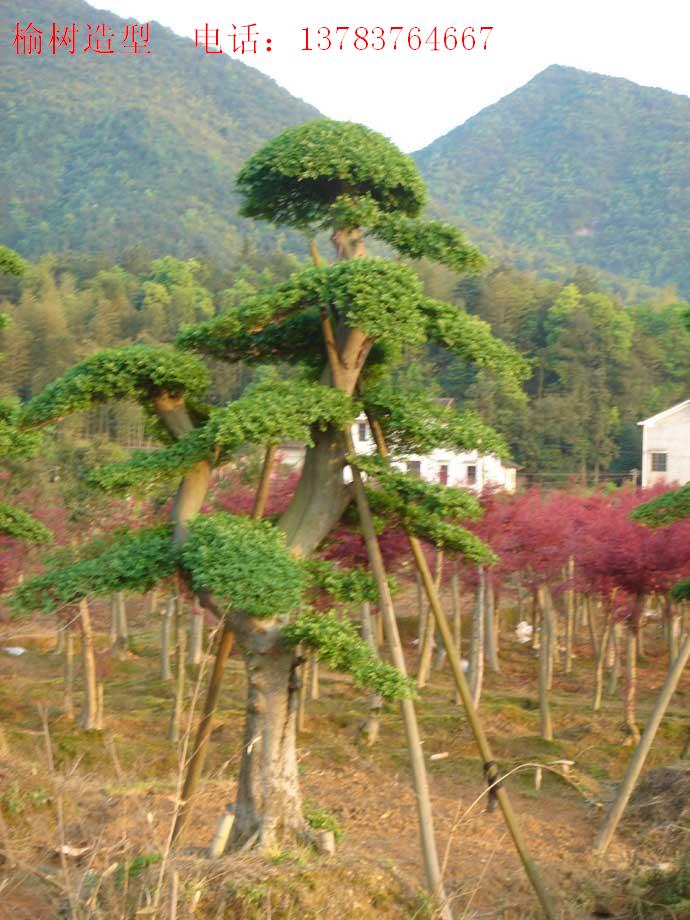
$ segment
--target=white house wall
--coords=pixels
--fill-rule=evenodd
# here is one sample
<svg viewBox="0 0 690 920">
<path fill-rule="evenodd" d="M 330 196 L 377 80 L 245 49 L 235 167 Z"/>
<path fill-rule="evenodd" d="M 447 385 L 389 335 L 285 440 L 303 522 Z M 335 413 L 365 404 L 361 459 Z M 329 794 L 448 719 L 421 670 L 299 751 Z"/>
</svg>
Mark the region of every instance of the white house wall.
<svg viewBox="0 0 690 920">
<path fill-rule="evenodd" d="M 690 481 L 690 405 L 685 406 L 681 405 L 680 409 L 654 421 L 648 420 L 642 423 L 643 428 L 642 481 L 643 487 L 650 487 L 660 482 L 685 484 Z M 652 470 L 652 453 L 665 453 L 667 457 L 667 468 L 665 472 L 656 472 Z"/>
<path fill-rule="evenodd" d="M 463 487 L 479 493 L 488 486 L 514 493 L 516 486 L 515 468 L 511 466 L 504 466 L 499 457 L 491 455 L 479 455 L 477 451 L 455 452 L 445 449 L 438 448 L 426 455 L 411 454 L 403 459 L 393 461 L 393 465 L 406 472 L 409 462 L 420 462 L 420 476 L 424 481 L 439 482 L 441 469 L 445 464 L 448 468 L 448 485 Z M 372 454 L 375 450 L 375 444 L 365 417 L 361 415 L 352 428 L 353 441 L 357 453 Z M 474 465 L 476 474 L 475 483 L 469 482 L 467 469 Z M 360 440 L 360 425 L 366 425 L 366 440 Z"/>
</svg>

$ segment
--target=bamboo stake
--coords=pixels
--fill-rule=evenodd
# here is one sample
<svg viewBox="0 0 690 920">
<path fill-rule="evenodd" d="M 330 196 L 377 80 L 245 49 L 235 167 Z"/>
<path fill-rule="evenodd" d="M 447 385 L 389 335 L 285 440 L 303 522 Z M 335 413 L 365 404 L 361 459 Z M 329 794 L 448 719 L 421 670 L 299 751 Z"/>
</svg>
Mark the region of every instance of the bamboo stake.
<svg viewBox="0 0 690 920">
<path fill-rule="evenodd" d="M 423 858 L 428 886 L 441 911 L 444 920 L 452 920 L 452 915 L 446 900 L 434 834 L 432 813 L 427 776 L 413 701 L 408 697 L 400 701 L 416 796 Z M 370 564 L 379 592 L 381 613 L 383 617 L 386 637 L 393 665 L 406 676 L 406 667 L 391 595 L 379 545 L 360 473 L 354 466 L 352 470 L 355 497 Z M 351 434 L 348 429 L 344 434 L 348 453 L 355 455 Z"/>
<path fill-rule="evenodd" d="M 654 709 L 646 725 L 641 739 L 634 753 L 615 799 L 611 806 L 604 823 L 594 843 L 594 850 L 599 856 L 604 854 L 623 814 L 640 774 L 659 727 L 690 655 L 690 632 L 685 637 L 678 655 L 675 660 L 657 699 Z"/>
<path fill-rule="evenodd" d="M 441 605 L 418 538 L 408 534 L 408 541 L 418 570 L 422 578 L 428 600 L 446 650 L 456 685 L 461 697 L 464 708 L 483 761 L 488 780 L 492 785 L 506 824 L 520 859 L 548 920 L 556 920 L 557 914 L 535 864 L 527 852 L 507 791 L 500 783 L 496 763 L 472 701 L 469 687 L 461 668 L 460 659 L 453 642 L 453 638 Z M 379 451 L 384 459 L 389 456 L 380 424 L 375 419 L 372 427 Z"/>
</svg>

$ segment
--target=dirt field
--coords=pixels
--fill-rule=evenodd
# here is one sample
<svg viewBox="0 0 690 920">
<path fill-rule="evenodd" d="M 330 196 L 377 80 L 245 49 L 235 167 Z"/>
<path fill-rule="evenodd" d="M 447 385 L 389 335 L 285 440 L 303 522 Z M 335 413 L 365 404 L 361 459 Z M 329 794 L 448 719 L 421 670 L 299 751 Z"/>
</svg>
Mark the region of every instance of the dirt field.
<svg viewBox="0 0 690 920">
<path fill-rule="evenodd" d="M 157 624 L 131 614 L 132 649 L 122 661 L 101 655 L 105 679 L 105 732 L 84 735 L 61 714 L 62 665 L 49 624 L 4 624 L 0 647 L 20 645 L 29 650 L 18 658 L 0 651 L 0 716 L 7 728 L 7 751 L 0 759 L 1 840 L 5 858 L 0 870 L 0 918 L 117 917 L 153 916 L 158 888 L 159 916 L 170 917 L 171 886 L 177 881 L 177 917 L 319 920 L 384 917 L 419 918 L 434 916 L 424 897 L 415 805 L 399 713 L 394 705 L 384 707 L 380 743 L 370 751 L 360 744 L 358 730 L 366 711 L 366 695 L 340 676 L 322 671 L 320 700 L 308 703 L 306 727 L 298 742 L 305 810 L 323 810 L 335 818 L 343 833 L 334 857 L 324 857 L 307 848 L 273 854 L 267 859 L 234 855 L 211 863 L 204 855 L 223 805 L 233 799 L 243 720 L 244 675 L 239 657 L 231 657 L 202 791 L 179 847 L 168 856 L 167 845 L 177 794 L 179 751 L 166 740 L 173 688 L 158 678 Z M 548 744 L 537 737 L 536 653 L 506 633 L 501 642 L 501 674 L 488 674 L 480 711 L 502 772 L 515 771 L 506 782 L 530 850 L 558 904 L 561 918 L 690 917 L 690 901 L 655 902 L 650 894 L 688 848 L 684 816 L 676 828 L 665 811 L 656 825 L 653 811 L 633 808 L 603 861 L 591 856 L 591 843 L 631 752 L 623 731 L 621 693 L 605 699 L 602 713 L 591 713 L 592 664 L 586 644 L 578 645 L 574 672 L 566 678 L 556 671 L 552 700 L 555 741 Z M 455 705 L 448 669 L 434 673 L 418 704 L 445 881 L 456 918 L 527 918 L 541 916 L 498 811 L 487 814 L 482 770 L 462 711 Z M 690 726 L 690 674 L 673 701 L 647 767 L 678 761 Z M 666 655 L 658 626 L 651 625 L 647 639 L 647 657 L 640 664 L 640 723 L 664 678 Z M 567 778 L 545 770 L 537 792 L 534 765 L 573 760 Z M 414 620 L 400 620 L 410 666 L 414 667 Z M 41 707 L 45 707 L 55 770 L 49 768 Z M 105 611 L 96 608 L 100 648 L 106 644 Z M 195 678 L 190 668 L 189 698 Z"/>
</svg>

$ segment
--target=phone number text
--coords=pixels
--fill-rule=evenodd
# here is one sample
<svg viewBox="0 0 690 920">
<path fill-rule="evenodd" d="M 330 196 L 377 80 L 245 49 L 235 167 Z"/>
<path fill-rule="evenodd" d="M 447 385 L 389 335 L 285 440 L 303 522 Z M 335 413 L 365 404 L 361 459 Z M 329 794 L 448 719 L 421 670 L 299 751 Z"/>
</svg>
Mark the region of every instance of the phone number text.
<svg viewBox="0 0 690 920">
<path fill-rule="evenodd" d="M 440 27 L 436 26 L 430 29 L 419 26 L 406 27 L 402 26 L 356 26 L 338 25 L 336 26 L 306 27 L 302 29 L 303 38 L 302 51 L 309 51 L 342 51 L 352 49 L 358 51 L 409 50 L 414 51 L 427 50 L 436 52 L 461 50 L 470 51 L 477 49 L 485 51 L 493 26 Z"/>
</svg>

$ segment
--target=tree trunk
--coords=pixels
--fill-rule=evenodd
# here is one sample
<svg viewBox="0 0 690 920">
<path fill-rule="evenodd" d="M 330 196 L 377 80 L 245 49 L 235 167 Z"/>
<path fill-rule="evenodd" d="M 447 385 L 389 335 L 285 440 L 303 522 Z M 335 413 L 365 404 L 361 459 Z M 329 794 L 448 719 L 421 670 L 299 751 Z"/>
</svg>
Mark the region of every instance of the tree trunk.
<svg viewBox="0 0 690 920">
<path fill-rule="evenodd" d="M 113 653 L 117 650 L 118 626 L 118 610 L 117 595 L 113 593 L 110 597 L 110 610 L 109 633 L 109 647 Z"/>
<path fill-rule="evenodd" d="M 495 673 L 500 672 L 500 666 L 498 656 L 496 637 L 496 617 L 493 579 L 489 570 L 485 574 L 485 593 L 484 614 L 485 618 L 484 629 L 484 642 L 485 658 L 490 669 Z"/>
<path fill-rule="evenodd" d="M 193 604 L 193 613 L 191 619 L 190 639 L 188 657 L 189 664 L 195 666 L 200 666 L 203 656 L 203 632 L 204 614 L 197 598 L 195 596 Z"/>
<path fill-rule="evenodd" d="M 587 623 L 589 631 L 592 650 L 592 654 L 594 658 L 598 657 L 600 646 L 596 631 L 596 627 L 591 597 L 588 594 L 585 601 L 585 607 Z"/>
<path fill-rule="evenodd" d="M 66 627 L 63 624 L 59 623 L 56 629 L 56 639 L 55 646 L 53 652 L 56 655 L 61 655 L 64 649 L 64 640 Z"/>
<path fill-rule="evenodd" d="M 117 604 L 117 641 L 119 648 L 124 651 L 129 647 L 129 641 L 127 617 L 126 606 L 124 592 L 119 592 L 116 594 Z"/>
<path fill-rule="evenodd" d="M 74 636 L 71 630 L 67 630 L 65 636 L 64 645 L 63 678 L 63 711 L 65 716 L 70 720 L 74 720 L 74 697 L 73 693 L 74 677 Z"/>
<path fill-rule="evenodd" d="M 639 743 L 640 735 L 636 720 L 637 661 L 637 632 L 634 623 L 627 628 L 626 655 L 626 676 L 625 699 L 625 721 L 627 728 L 635 743 Z"/>
<path fill-rule="evenodd" d="M 622 625 L 619 621 L 613 624 L 610 641 L 612 656 L 612 660 L 608 688 L 608 695 L 613 696 L 616 692 L 620 671 L 620 661 L 621 655 L 620 650 Z"/>
<path fill-rule="evenodd" d="M 63 680 L 62 703 L 62 710 L 68 719 L 74 719 L 74 634 L 68 628 L 65 632 L 65 651 L 63 665 Z"/>
<path fill-rule="evenodd" d="M 420 576 L 417 573 L 416 578 L 417 617 L 418 615 L 418 651 L 421 656 L 424 643 L 424 639 L 426 630 L 426 606 L 423 593 L 423 588 Z"/>
<path fill-rule="evenodd" d="M 481 696 L 483 677 L 484 655 L 484 615 L 485 593 L 485 578 L 483 566 L 478 566 L 478 578 L 472 624 L 469 659 L 469 683 L 474 708 L 478 708 Z"/>
<path fill-rule="evenodd" d="M 295 737 L 299 687 L 298 660 L 293 651 L 285 649 L 280 639 L 280 623 L 262 621 L 239 615 L 232 619 L 233 630 L 244 656 L 248 682 L 248 700 L 234 821 L 229 843 L 231 849 L 253 846 L 263 849 L 276 847 L 286 840 L 304 838 L 306 830 L 298 779 Z"/>
<path fill-rule="evenodd" d="M 81 722 L 82 728 L 86 731 L 98 730 L 99 714 L 98 695 L 96 673 L 96 668 L 91 620 L 87 598 L 83 598 L 79 603 L 79 607 L 81 634 L 81 644 L 84 681 L 84 695 Z"/>
<path fill-rule="evenodd" d="M 301 663 L 301 672 L 297 678 L 299 683 L 298 692 L 297 731 L 300 735 L 304 730 L 305 724 L 309 663 L 309 657 L 301 645 L 297 648 L 296 653 Z"/>
<path fill-rule="evenodd" d="M 172 673 L 170 665 L 170 643 L 173 619 L 176 608 L 176 597 L 171 597 L 167 604 L 161 620 L 160 668 L 160 675 L 162 680 L 172 680 Z"/>
<path fill-rule="evenodd" d="M 363 730 L 369 748 L 374 745 L 378 739 L 380 727 L 380 715 L 383 703 L 382 697 L 376 693 L 372 693 L 369 700 L 368 714 Z M 378 658 L 378 651 L 373 633 L 373 629 L 371 620 L 370 605 L 367 601 L 361 604 L 361 619 L 362 637 L 367 643 L 373 655 Z"/>
<path fill-rule="evenodd" d="M 680 618 L 677 614 L 677 610 L 668 597 L 665 603 L 665 608 L 667 627 L 669 664 L 670 669 L 679 652 L 680 636 Z"/>
<path fill-rule="evenodd" d="M 458 562 L 456 558 L 453 562 L 453 568 L 451 578 L 451 593 L 453 620 L 453 641 L 459 657 L 461 658 L 462 654 L 462 605 L 458 573 Z M 455 700 L 456 704 L 461 705 L 462 701 L 459 689 L 456 687 L 455 696 Z"/>
<path fill-rule="evenodd" d="M 158 589 L 154 588 L 147 593 L 146 598 L 145 613 L 147 618 L 150 618 L 156 612 L 158 604 Z"/>
<path fill-rule="evenodd" d="M 566 592 L 565 643 L 565 665 L 564 669 L 566 674 L 570 674 L 572 670 L 573 646 L 575 611 L 575 597 L 573 585 L 574 571 L 574 558 L 571 556 L 568 561 L 567 568 L 567 575 L 569 582 L 569 586 Z"/>
<path fill-rule="evenodd" d="M 610 617 L 607 617 L 604 624 L 604 630 L 601 639 L 600 650 L 596 660 L 594 689 L 593 696 L 593 711 L 598 712 L 601 706 L 603 691 L 603 682 L 605 662 L 611 629 Z"/>
<path fill-rule="evenodd" d="M 102 680 L 97 682 L 96 693 L 97 706 L 96 709 L 96 730 L 102 731 L 104 727 L 104 683 Z"/>
<path fill-rule="evenodd" d="M 611 806 L 601 830 L 594 844 L 594 849 L 597 854 L 604 854 L 623 814 L 642 769 L 664 715 L 690 656 L 690 633 L 685 638 L 660 692 L 641 739 L 634 753 L 614 801 Z"/>
<path fill-rule="evenodd" d="M 550 603 L 549 593 L 547 587 L 539 587 L 538 592 L 539 605 L 541 610 L 541 629 L 539 655 L 539 679 L 538 683 L 540 718 L 540 733 L 542 738 L 548 741 L 554 740 L 550 713 L 548 693 L 549 689 L 549 667 L 551 658 L 550 651 L 550 635 L 551 619 L 549 607 Z"/>
<path fill-rule="evenodd" d="M 420 658 L 419 669 L 417 679 L 417 687 L 421 689 L 426 686 L 431 668 L 435 626 L 434 618 L 425 604 L 426 613 L 425 618 L 425 625 L 423 639 L 420 651 Z M 442 576 L 443 558 L 443 551 L 437 548 L 435 552 L 435 569 L 434 576 L 436 585 L 438 590 L 440 586 Z"/>
<path fill-rule="evenodd" d="M 180 729 L 184 708 L 186 635 L 181 606 L 178 602 L 176 606 L 175 622 L 176 644 L 176 670 L 175 693 L 168 734 L 168 740 L 175 744 L 179 743 L 180 735 Z"/>
<path fill-rule="evenodd" d="M 315 652 L 312 653 L 310 688 L 309 697 L 311 701 L 317 701 L 320 697 L 319 661 L 319 660 Z M 376 643 L 374 638 L 374 649 L 376 649 Z"/>
</svg>

